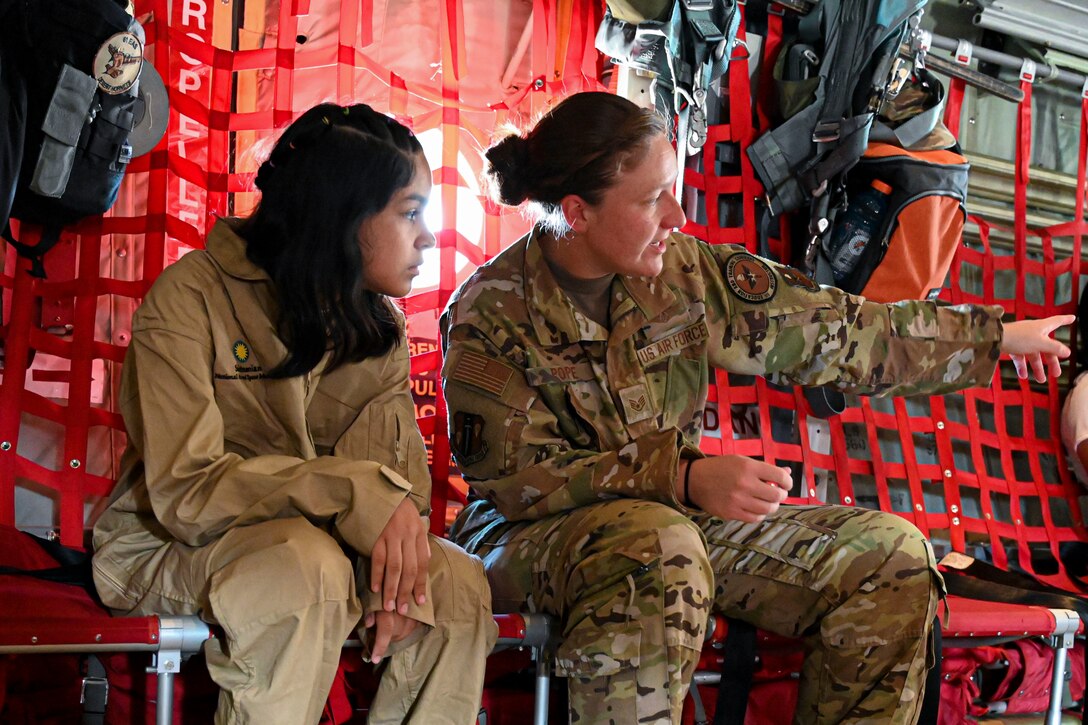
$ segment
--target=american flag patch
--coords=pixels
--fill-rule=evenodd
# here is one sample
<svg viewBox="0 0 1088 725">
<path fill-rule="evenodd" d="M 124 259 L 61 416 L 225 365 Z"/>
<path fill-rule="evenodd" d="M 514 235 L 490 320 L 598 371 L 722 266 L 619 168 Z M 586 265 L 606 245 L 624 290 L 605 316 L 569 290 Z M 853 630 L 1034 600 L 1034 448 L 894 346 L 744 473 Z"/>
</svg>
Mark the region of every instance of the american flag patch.
<svg viewBox="0 0 1088 725">
<path fill-rule="evenodd" d="M 451 374 L 452 379 L 477 387 L 498 396 L 503 394 L 514 372 L 509 366 L 473 351 L 465 351 L 461 355 Z"/>
</svg>

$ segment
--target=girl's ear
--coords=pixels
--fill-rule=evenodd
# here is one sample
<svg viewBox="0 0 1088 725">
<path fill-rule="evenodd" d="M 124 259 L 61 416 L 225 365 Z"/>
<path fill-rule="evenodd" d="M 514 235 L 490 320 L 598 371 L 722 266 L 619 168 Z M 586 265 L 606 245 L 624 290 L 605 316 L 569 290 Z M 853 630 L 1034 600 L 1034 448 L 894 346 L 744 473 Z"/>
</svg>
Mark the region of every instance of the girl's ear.
<svg viewBox="0 0 1088 725">
<path fill-rule="evenodd" d="M 570 194 L 562 198 L 560 202 L 560 207 L 568 224 L 575 233 L 583 233 L 587 225 L 590 206 L 582 197 L 574 194 Z"/>
</svg>

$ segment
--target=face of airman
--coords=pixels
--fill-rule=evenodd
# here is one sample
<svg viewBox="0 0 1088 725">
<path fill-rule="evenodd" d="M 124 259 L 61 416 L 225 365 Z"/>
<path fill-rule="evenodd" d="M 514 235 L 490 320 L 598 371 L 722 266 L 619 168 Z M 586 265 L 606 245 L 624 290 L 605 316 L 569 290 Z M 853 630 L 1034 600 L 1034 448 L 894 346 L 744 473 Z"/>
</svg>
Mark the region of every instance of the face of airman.
<svg viewBox="0 0 1088 725">
<path fill-rule="evenodd" d="M 677 171 L 676 152 L 664 135 L 654 137 L 646 151 L 637 155 L 633 166 L 620 172 L 616 181 L 605 191 L 598 204 L 589 204 L 578 197 L 566 197 L 563 202 L 563 209 L 577 237 L 577 254 L 566 255 L 562 262 L 572 276 L 589 279 L 615 273 L 627 276 L 656 276 L 661 272 L 667 239 L 673 230 L 684 225 L 686 217 L 673 192 Z"/>
</svg>

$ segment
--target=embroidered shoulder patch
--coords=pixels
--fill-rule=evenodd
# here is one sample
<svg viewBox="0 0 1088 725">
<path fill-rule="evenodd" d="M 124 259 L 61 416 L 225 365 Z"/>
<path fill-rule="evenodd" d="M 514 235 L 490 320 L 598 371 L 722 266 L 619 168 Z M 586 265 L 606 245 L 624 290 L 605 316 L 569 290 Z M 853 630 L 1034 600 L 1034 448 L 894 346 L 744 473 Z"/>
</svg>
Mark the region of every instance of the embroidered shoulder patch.
<svg viewBox="0 0 1088 725">
<path fill-rule="evenodd" d="M 450 375 L 451 379 L 476 387 L 501 397 L 514 373 L 513 369 L 501 362 L 470 350 L 465 350 L 457 361 Z"/>
<path fill-rule="evenodd" d="M 819 291 L 819 285 L 810 278 L 802 273 L 798 270 L 791 267 L 783 267 L 781 275 L 786 284 L 791 286 L 798 287 L 814 292 Z"/>
<path fill-rule="evenodd" d="M 489 450 L 487 442 L 483 439 L 484 417 L 480 415 L 462 412 L 456 412 L 453 416 L 452 434 L 450 444 L 462 465 L 470 465 L 483 460 Z"/>
<path fill-rule="evenodd" d="M 731 256 L 726 263 L 725 280 L 731 292 L 740 299 L 752 303 L 762 303 L 772 299 L 777 290 L 777 278 L 768 265 L 761 260 L 750 254 L 744 253 L 738 253 Z"/>
</svg>

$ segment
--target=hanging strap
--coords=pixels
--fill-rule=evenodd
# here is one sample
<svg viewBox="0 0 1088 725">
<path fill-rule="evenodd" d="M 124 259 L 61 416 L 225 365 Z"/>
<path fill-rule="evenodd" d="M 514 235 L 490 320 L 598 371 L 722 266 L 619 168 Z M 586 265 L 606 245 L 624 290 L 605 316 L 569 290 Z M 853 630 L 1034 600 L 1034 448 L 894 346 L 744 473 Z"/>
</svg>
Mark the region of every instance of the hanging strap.
<svg viewBox="0 0 1088 725">
<path fill-rule="evenodd" d="M 728 618 L 728 629 L 724 643 L 724 651 L 713 725 L 744 725 L 747 704 L 756 662 L 756 630 L 753 624 L 734 618 Z"/>
<path fill-rule="evenodd" d="M 23 243 L 15 239 L 8 223 L 0 235 L 22 256 L 30 260 L 32 265 L 29 274 L 40 279 L 45 279 L 46 275 L 42 257 L 56 245 L 60 238 L 61 227 L 56 225 L 47 225 L 42 227 L 41 235 L 37 244 L 32 246 Z"/>
<path fill-rule="evenodd" d="M 100 725 L 104 723 L 109 687 L 106 671 L 100 659 L 95 654 L 87 654 L 85 662 L 86 673 L 82 680 L 81 693 L 81 703 L 83 707 L 83 713 L 81 725 Z"/>
<path fill-rule="evenodd" d="M 934 663 L 927 674 L 924 694 L 919 714 L 918 725 L 939 725 L 940 696 L 942 677 L 942 636 L 941 623 L 939 617 L 935 617 L 931 633 L 931 651 L 934 656 Z"/>
</svg>

